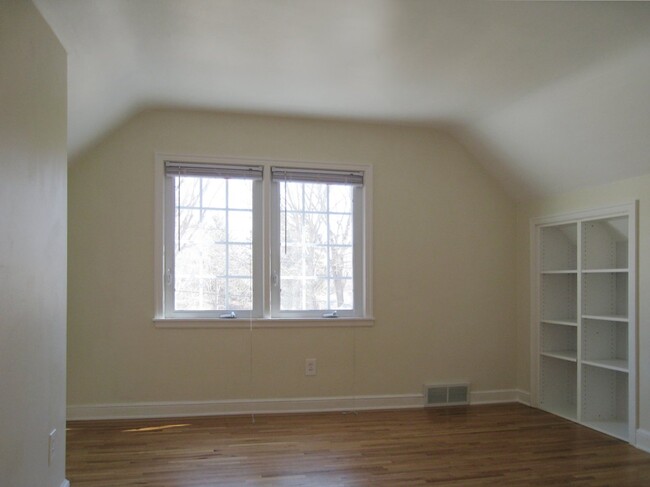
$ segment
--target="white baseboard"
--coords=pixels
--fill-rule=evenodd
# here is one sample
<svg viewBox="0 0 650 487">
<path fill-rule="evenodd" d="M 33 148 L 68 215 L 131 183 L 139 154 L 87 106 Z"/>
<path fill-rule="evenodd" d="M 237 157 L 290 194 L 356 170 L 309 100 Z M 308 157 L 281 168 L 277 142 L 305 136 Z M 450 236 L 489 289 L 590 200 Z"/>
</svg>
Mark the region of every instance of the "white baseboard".
<svg viewBox="0 0 650 487">
<path fill-rule="evenodd" d="M 470 391 L 470 404 L 485 404 L 502 403 L 517 402 L 518 398 L 517 391 L 513 389 L 506 390 L 478 391 Z"/>
<path fill-rule="evenodd" d="M 253 399 L 206 401 L 140 403 L 75 405 L 67 406 L 67 420 L 123 419 L 210 416 L 246 414 L 317 412 L 335 411 L 419 408 L 424 407 L 424 399 L 421 393 L 388 395 L 291 398 L 273 399 Z M 476 391 L 470 393 L 470 404 L 480 404 L 518 402 L 519 395 L 517 390 L 499 390 L 495 391 Z"/>
<path fill-rule="evenodd" d="M 516 390 L 517 396 L 517 397 L 516 401 L 523 404 L 527 406 L 531 406 L 531 400 L 530 393 L 526 391 L 520 390 Z"/>
<path fill-rule="evenodd" d="M 116 419 L 171 417 L 211 416 L 259 413 L 320 412 L 331 411 L 409 408 L 423 407 L 423 398 L 421 394 L 408 394 L 404 395 L 359 396 L 271 399 L 252 399 L 209 401 L 107 404 L 67 406 L 67 420 Z"/>
<path fill-rule="evenodd" d="M 642 429 L 637 429 L 636 434 L 636 442 L 634 446 L 646 452 L 650 453 L 650 432 Z"/>
<path fill-rule="evenodd" d="M 61 487 L 70 487 L 70 482 L 66 479 L 64 479 L 64 480 L 60 486 Z"/>
</svg>

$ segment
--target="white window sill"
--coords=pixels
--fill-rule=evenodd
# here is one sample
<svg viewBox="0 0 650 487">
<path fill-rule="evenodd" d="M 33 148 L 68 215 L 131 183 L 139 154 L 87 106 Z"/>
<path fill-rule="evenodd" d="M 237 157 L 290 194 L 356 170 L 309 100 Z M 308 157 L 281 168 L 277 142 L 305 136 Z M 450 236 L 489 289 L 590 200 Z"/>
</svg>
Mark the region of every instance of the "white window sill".
<svg viewBox="0 0 650 487">
<path fill-rule="evenodd" d="M 188 328 L 251 328 L 288 328 L 301 327 L 305 328 L 318 327 L 364 327 L 373 326 L 375 319 L 371 317 L 358 318 L 348 317 L 341 317 L 337 318 L 278 318 L 232 319 L 194 318 L 189 319 L 183 318 L 153 318 L 155 328 L 173 328 L 177 329 Z"/>
</svg>

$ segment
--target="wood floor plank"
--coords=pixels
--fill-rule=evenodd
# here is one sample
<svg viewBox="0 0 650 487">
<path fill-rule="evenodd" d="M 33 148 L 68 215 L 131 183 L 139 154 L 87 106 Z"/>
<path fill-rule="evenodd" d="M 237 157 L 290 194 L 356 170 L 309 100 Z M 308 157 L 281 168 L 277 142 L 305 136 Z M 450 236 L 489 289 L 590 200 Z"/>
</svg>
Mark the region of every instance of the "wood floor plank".
<svg viewBox="0 0 650 487">
<path fill-rule="evenodd" d="M 360 412 L 356 414 L 329 413 L 255 416 L 254 423 L 250 416 L 203 418 L 69 422 L 67 433 L 67 476 L 73 487 L 331 486 L 471 486 L 488 485 L 511 486 L 650 486 L 650 456 L 620 441 L 539 410 L 515 404 L 434 409 Z"/>
</svg>

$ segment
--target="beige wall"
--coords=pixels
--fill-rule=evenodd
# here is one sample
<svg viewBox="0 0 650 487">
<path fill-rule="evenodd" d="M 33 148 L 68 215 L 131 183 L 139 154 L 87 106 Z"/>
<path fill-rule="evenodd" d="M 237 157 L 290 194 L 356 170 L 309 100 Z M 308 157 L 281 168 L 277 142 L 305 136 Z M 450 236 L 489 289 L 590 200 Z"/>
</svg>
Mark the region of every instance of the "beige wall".
<svg viewBox="0 0 650 487">
<path fill-rule="evenodd" d="M 0 0 L 0 345 L 0 484 L 9 487 L 60 487 L 64 481 L 65 458 L 66 278 L 66 109 L 66 54 L 45 22 L 30 1 Z M 58 430 L 52 466 L 48 466 L 48 434 L 53 429 Z"/>
<path fill-rule="evenodd" d="M 639 200 L 638 255 L 638 311 L 639 407 L 640 428 L 650 431 L 650 388 L 648 380 L 650 376 L 650 321 L 650 301 L 647 296 L 650 291 L 650 259 L 647 250 L 650 244 L 650 174 L 642 177 L 620 181 L 604 186 L 595 187 L 563 194 L 541 200 L 519 205 L 517 212 L 517 312 L 518 340 L 517 366 L 518 376 L 517 381 L 519 389 L 530 390 L 530 249 L 529 218 L 559 214 Z"/>
<path fill-rule="evenodd" d="M 69 406 L 120 403 L 302 397 L 420 393 L 424 382 L 468 380 L 477 391 L 511 389 L 515 387 L 514 264 L 514 205 L 504 193 L 454 141 L 443 134 L 423 128 L 185 111 L 148 111 L 132 118 L 73 164 L 69 173 L 70 198 L 69 267 Z M 162 329 L 154 327 L 153 254 L 154 152 L 372 164 L 374 168 L 374 326 L 369 328 L 278 328 L 253 331 L 252 343 L 248 329 Z M 318 359 L 318 376 L 304 377 L 304 360 L 309 356 Z M 352 373 L 356 361 L 356 385 Z"/>
</svg>

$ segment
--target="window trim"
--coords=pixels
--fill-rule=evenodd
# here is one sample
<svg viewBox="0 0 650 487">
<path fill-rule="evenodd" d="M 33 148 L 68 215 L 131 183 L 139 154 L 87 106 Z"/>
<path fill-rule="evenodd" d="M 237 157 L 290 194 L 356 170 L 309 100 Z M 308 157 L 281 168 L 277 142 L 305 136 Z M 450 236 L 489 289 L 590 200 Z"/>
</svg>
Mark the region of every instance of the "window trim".
<svg viewBox="0 0 650 487">
<path fill-rule="evenodd" d="M 156 153 L 154 176 L 154 301 L 155 307 L 153 320 L 156 326 L 171 328 L 200 327 L 243 327 L 255 325 L 275 327 L 296 326 L 369 326 L 374 322 L 372 300 L 372 193 L 373 189 L 372 166 L 368 164 L 351 164 L 310 162 L 234 157 L 217 157 Z M 165 312 L 165 216 L 166 193 L 165 166 L 166 161 L 202 164 L 237 165 L 260 165 L 264 167 L 264 174 L 259 195 L 262 211 L 254 212 L 254 227 L 256 218 L 260 218 L 261 238 L 254 239 L 253 255 L 261 256 L 261 262 L 254 263 L 257 269 L 261 269 L 261 279 L 254 279 L 254 293 L 261 298 L 262 314 L 255 315 L 240 311 L 236 319 L 215 317 L 212 311 L 205 313 L 175 313 L 172 317 Z M 271 273 L 272 231 L 271 227 L 273 195 L 270 173 L 272 166 L 312 170 L 362 171 L 364 175 L 364 186 L 359 192 L 362 198 L 361 205 L 355 205 L 355 213 L 360 210 L 363 224 L 354 226 L 357 239 L 357 226 L 362 242 L 363 255 L 359 263 L 362 289 L 357 298 L 360 303 L 355 302 L 355 311 L 359 307 L 354 316 L 342 315 L 336 319 L 313 316 L 304 313 L 299 316 L 292 315 L 271 316 Z"/>
</svg>

